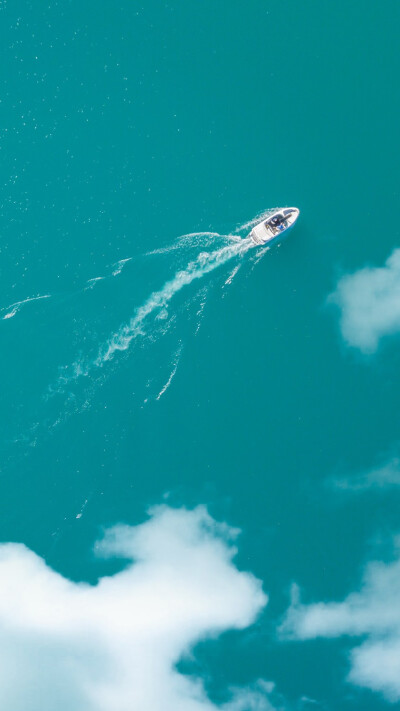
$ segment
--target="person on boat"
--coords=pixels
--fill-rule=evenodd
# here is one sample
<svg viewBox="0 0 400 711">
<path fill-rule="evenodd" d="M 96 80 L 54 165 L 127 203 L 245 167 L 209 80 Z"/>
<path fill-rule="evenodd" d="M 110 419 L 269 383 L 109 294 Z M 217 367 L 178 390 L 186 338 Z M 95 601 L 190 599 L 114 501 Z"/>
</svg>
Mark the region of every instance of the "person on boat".
<svg viewBox="0 0 400 711">
<path fill-rule="evenodd" d="M 268 222 L 269 226 L 270 226 L 275 230 L 284 228 L 286 219 L 286 217 L 281 214 L 280 214 L 273 216 Z"/>
</svg>

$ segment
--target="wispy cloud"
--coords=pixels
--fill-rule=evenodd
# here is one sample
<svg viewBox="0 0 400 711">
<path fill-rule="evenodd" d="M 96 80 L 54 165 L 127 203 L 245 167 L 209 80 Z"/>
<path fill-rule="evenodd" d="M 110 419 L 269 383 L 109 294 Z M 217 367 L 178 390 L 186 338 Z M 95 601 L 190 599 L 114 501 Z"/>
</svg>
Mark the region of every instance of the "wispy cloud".
<svg viewBox="0 0 400 711">
<path fill-rule="evenodd" d="M 377 350 L 380 340 L 385 336 L 400 332 L 400 249 L 395 249 L 382 267 L 366 267 L 355 272 L 344 276 L 339 280 L 335 292 L 330 295 L 328 301 L 335 304 L 341 309 L 340 326 L 342 335 L 345 341 L 351 346 L 359 349 L 365 353 L 373 353 Z"/>
<path fill-rule="evenodd" d="M 100 579 L 96 585 L 78 584 L 66 579 L 45 565 L 43 560 L 22 545 L 8 544 L 0 546 L 0 707 L 9 711 L 52 711 L 56 708 L 78 711 L 131 711 L 136 708 L 151 711 L 271 711 L 270 686 L 261 680 L 253 687 L 233 691 L 229 701 L 219 707 L 208 698 L 201 679 L 179 673 L 176 666 L 201 638 L 214 638 L 227 629 L 242 629 L 252 624 L 268 601 L 259 581 L 249 573 L 239 571 L 234 564 L 236 530 L 214 521 L 202 506 L 192 511 L 163 507 L 152 509 L 150 519 L 137 527 L 119 526 L 108 531 L 96 548 L 97 555 L 127 559 L 127 565 L 122 572 Z"/>
<path fill-rule="evenodd" d="M 293 600 L 281 629 L 282 636 L 300 640 L 314 639 L 319 637 L 334 638 L 346 635 L 360 638 L 352 648 L 350 656 L 350 668 L 348 680 L 356 685 L 380 692 L 391 702 L 400 701 L 400 554 L 394 562 L 386 563 L 375 561 L 367 565 L 359 592 L 350 594 L 344 601 L 327 603 L 323 602 L 306 605 L 299 603 L 298 588 L 294 588 Z"/>
<path fill-rule="evenodd" d="M 396 457 L 392 459 L 381 467 L 375 468 L 363 473 L 352 476 L 341 478 L 337 478 L 330 482 L 334 488 L 344 492 L 356 492 L 384 490 L 400 487 L 400 459 Z"/>
</svg>

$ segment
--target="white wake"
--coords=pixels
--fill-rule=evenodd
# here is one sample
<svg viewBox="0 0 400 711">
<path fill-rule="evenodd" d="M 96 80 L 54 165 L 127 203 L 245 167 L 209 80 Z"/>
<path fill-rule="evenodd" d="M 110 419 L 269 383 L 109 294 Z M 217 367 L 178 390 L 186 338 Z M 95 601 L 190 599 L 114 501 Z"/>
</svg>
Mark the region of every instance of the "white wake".
<svg viewBox="0 0 400 711">
<path fill-rule="evenodd" d="M 168 246 L 148 252 L 142 256 L 146 258 L 152 255 L 165 255 L 171 252 L 175 253 L 180 263 L 186 252 L 193 249 L 198 253 L 184 266 L 180 266 L 172 278 L 168 279 L 161 288 L 152 292 L 136 310 L 128 322 L 124 323 L 104 342 L 100 345 L 96 353 L 79 358 L 69 365 L 60 368 L 58 380 L 48 389 L 48 394 L 65 393 L 65 386 L 97 371 L 102 371 L 101 381 L 107 376 L 103 369 L 109 362 L 114 360 L 117 353 L 128 351 L 132 343 L 140 338 L 144 340 L 148 338 L 153 343 L 161 335 L 165 335 L 176 326 L 177 313 L 170 314 L 170 302 L 181 290 L 227 263 L 235 258 L 240 260 L 255 245 L 248 236 L 248 229 L 260 219 L 259 215 L 249 222 L 236 228 L 233 234 L 221 234 L 213 232 L 200 232 L 183 235 Z M 210 285 L 206 285 L 203 289 L 198 290 L 197 297 L 201 298 L 195 313 L 197 324 L 194 329 L 195 335 L 199 331 Z M 229 288 L 239 271 L 240 261 L 231 270 L 223 285 L 223 289 Z M 180 356 L 173 365 L 167 388 L 175 375 Z M 118 272 L 130 260 L 126 259 L 118 262 Z M 96 388 L 95 380 L 92 387 Z"/>
<path fill-rule="evenodd" d="M 173 278 L 165 283 L 161 289 L 152 293 L 142 306 L 138 308 L 131 320 L 117 331 L 99 351 L 93 363 L 97 368 L 112 359 L 116 351 L 123 351 L 128 349 L 132 340 L 143 333 L 144 322 L 154 311 L 166 308 L 171 299 L 184 287 L 201 278 L 206 274 L 211 272 L 234 257 L 242 255 L 254 246 L 251 240 L 244 239 L 209 253 L 203 252 L 184 269 L 177 272 Z"/>
</svg>

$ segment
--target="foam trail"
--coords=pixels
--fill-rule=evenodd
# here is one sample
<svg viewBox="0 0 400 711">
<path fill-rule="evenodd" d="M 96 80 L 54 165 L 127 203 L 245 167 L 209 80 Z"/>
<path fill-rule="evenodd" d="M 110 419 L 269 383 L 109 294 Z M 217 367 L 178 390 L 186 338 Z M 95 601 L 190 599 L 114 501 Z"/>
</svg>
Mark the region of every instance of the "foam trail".
<svg viewBox="0 0 400 711">
<path fill-rule="evenodd" d="M 93 289 L 98 282 L 103 281 L 111 277 L 115 277 L 119 275 L 122 271 L 126 264 L 132 260 L 132 257 L 122 259 L 115 263 L 111 265 L 112 269 L 111 274 L 106 275 L 88 279 L 86 283 L 89 285 L 84 288 L 84 290 Z"/>
<path fill-rule="evenodd" d="M 245 239 L 209 253 L 202 253 L 183 270 L 178 272 L 173 279 L 167 281 L 161 290 L 153 292 L 143 305 L 138 309 L 129 323 L 122 327 L 113 335 L 104 348 L 100 350 L 93 364 L 98 367 L 112 359 L 116 351 L 126 350 L 135 337 L 144 333 L 142 329 L 145 319 L 156 310 L 165 308 L 174 295 L 186 286 L 222 265 L 234 257 L 245 253 L 250 248 L 254 246 L 251 240 Z"/>
<path fill-rule="evenodd" d="M 130 258 L 120 259 L 117 263 L 113 265 L 115 268 L 112 273 L 112 276 L 116 276 L 120 274 L 126 263 L 127 263 L 132 260 L 131 256 Z"/>
<path fill-rule="evenodd" d="M 254 270 L 255 267 L 267 252 L 272 248 L 268 245 L 266 245 L 261 248 L 258 249 L 257 252 L 250 260 L 252 264 L 251 268 L 250 273 Z"/>
<path fill-rule="evenodd" d="M 7 313 L 2 317 L 2 321 L 3 320 L 9 319 L 16 315 L 23 305 L 29 302 L 50 298 L 52 295 L 38 295 L 40 296 L 30 297 L 26 299 L 12 304 L 6 307 L 0 308 L 0 312 L 7 311 Z"/>
<path fill-rule="evenodd" d="M 239 264 L 240 265 L 236 265 L 232 271 L 229 276 L 224 283 L 223 287 L 231 285 L 234 278 L 238 272 L 240 268 L 241 265 Z"/>
<path fill-rule="evenodd" d="M 99 277 L 91 278 L 87 280 L 88 287 L 87 285 L 84 289 L 84 290 L 93 289 L 97 282 L 104 280 L 106 277 L 101 276 Z"/>
<path fill-rule="evenodd" d="M 173 368 L 167 381 L 159 393 L 156 398 L 157 402 L 161 398 L 169 387 L 177 371 L 182 351 L 183 347 L 182 343 L 181 343 L 175 355 L 174 363 Z"/>
<path fill-rule="evenodd" d="M 202 322 L 203 316 L 204 311 L 207 299 L 208 287 L 206 286 L 201 290 L 200 295 L 200 304 L 198 309 L 196 313 L 197 319 L 197 325 L 195 331 L 195 335 L 197 335 L 199 331 Z"/>
</svg>

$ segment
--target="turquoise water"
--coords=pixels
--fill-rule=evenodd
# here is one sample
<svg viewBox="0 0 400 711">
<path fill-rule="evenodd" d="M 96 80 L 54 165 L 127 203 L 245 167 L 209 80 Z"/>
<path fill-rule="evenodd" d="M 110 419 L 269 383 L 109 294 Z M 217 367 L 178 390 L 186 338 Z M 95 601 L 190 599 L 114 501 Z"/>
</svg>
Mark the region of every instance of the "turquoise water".
<svg viewBox="0 0 400 711">
<path fill-rule="evenodd" d="M 165 502 L 173 508 L 205 505 L 213 518 L 241 529 L 235 566 L 261 579 L 270 601 L 254 624 L 199 638 L 192 657 L 181 655 L 179 671 L 200 676 L 218 709 L 230 687 L 248 686 L 261 678 L 274 681 L 281 709 L 382 709 L 388 705 L 387 695 L 369 684 L 347 681 L 350 650 L 361 641 L 342 635 L 303 641 L 282 639 L 278 631 L 290 602 L 290 585 L 298 583 L 305 603 L 339 601 L 360 588 L 363 571 L 370 560 L 391 561 L 391 541 L 398 531 L 398 487 L 344 494 L 331 482 L 358 477 L 396 457 L 399 437 L 398 339 L 392 337 L 372 355 L 348 346 L 340 331 L 339 310 L 327 302 L 342 275 L 369 265 L 382 266 L 398 242 L 398 227 L 392 219 L 398 204 L 398 144 L 399 106 L 398 2 L 372 3 L 268 1 L 179 3 L 7 2 L 0 2 L 1 76 L 1 217 L 2 443 L 0 540 L 22 543 L 67 579 L 92 583 L 121 569 L 121 561 L 98 561 L 90 550 L 105 528 L 121 522 L 134 527 L 146 519 L 148 507 Z M 245 239 L 251 222 L 269 208 L 297 204 L 302 214 L 287 240 L 269 251 L 250 248 Z M 48 702 L 46 680 L 31 696 L 7 703 L 3 708 L 33 710 Z M 124 709 L 113 698 L 105 709 Z M 151 701 L 131 708 L 158 709 Z"/>
</svg>

